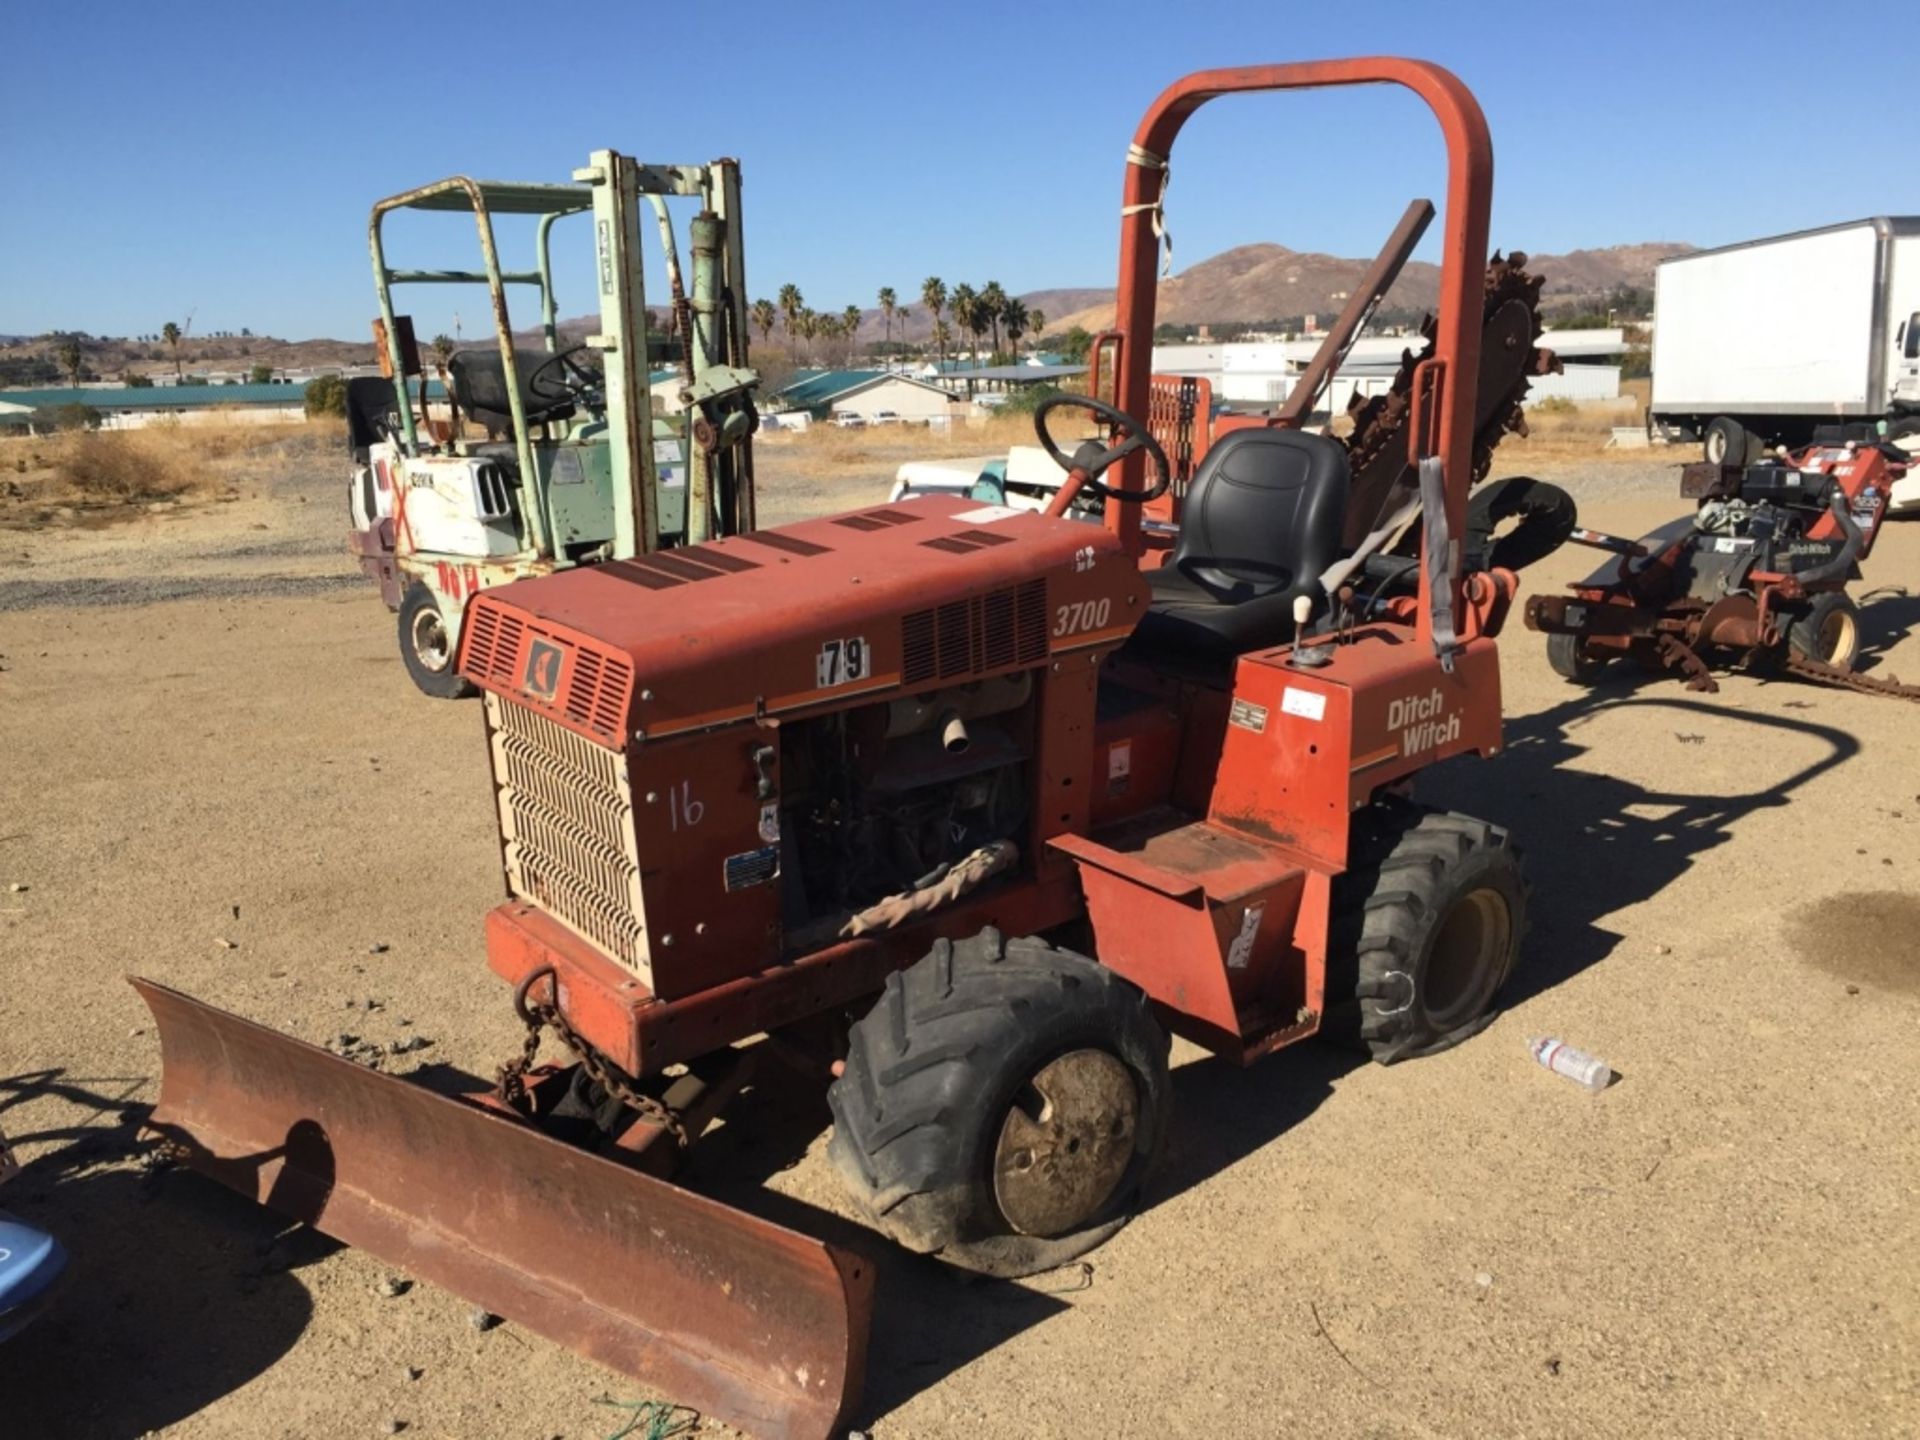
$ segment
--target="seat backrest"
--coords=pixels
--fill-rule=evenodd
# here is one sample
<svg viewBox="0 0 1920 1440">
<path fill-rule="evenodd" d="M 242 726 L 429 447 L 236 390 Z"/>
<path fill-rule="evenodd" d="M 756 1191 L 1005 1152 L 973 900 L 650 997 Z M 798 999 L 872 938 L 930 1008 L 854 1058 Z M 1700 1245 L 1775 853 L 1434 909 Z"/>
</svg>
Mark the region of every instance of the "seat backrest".
<svg viewBox="0 0 1920 1440">
<path fill-rule="evenodd" d="M 1232 603 L 1287 592 L 1311 594 L 1321 574 L 1339 557 L 1350 477 L 1347 450 L 1331 437 L 1294 430 L 1250 428 L 1227 432 L 1205 453 L 1182 508 L 1180 533 L 1171 564 L 1222 602 Z"/>
<path fill-rule="evenodd" d="M 448 373 L 454 396 L 464 413 L 497 431 L 511 430 L 511 407 L 503 358 L 496 348 L 473 348 L 455 352 L 448 363 Z M 524 413 L 530 426 L 558 411 L 571 408 L 570 400 L 551 378 L 543 381 L 542 389 L 550 393 L 537 394 L 528 388 L 531 376 L 550 357 L 546 351 L 515 348 L 515 358 Z"/>
<path fill-rule="evenodd" d="M 346 405 L 349 445 L 354 454 L 363 459 L 371 446 L 400 432 L 401 424 L 393 381 L 376 375 L 349 378 L 346 383 Z"/>
</svg>

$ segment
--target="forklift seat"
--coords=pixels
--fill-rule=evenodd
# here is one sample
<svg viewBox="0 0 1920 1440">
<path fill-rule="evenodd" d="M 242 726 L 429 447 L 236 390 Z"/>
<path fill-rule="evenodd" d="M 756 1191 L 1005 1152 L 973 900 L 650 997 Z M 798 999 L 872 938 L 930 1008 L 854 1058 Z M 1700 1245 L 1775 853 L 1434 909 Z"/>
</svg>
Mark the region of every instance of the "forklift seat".
<svg viewBox="0 0 1920 1440">
<path fill-rule="evenodd" d="M 510 401 L 503 359 L 497 348 L 475 348 L 456 351 L 447 364 L 453 394 L 463 413 L 492 429 L 510 435 L 512 423 Z M 529 378 L 540 365 L 552 357 L 544 350 L 515 348 L 515 359 L 524 413 L 529 426 L 571 412 L 573 400 L 557 388 L 549 393 L 537 395 L 528 389 Z"/>
<path fill-rule="evenodd" d="M 1326 603 L 1318 578 L 1340 556 L 1350 477 L 1346 448 L 1330 437 L 1295 430 L 1249 429 L 1230 431 L 1208 450 L 1186 496 L 1176 548 L 1164 567 L 1148 572 L 1150 604 L 1128 645 L 1132 651 L 1160 661 L 1214 670 L 1247 652 L 1286 643 L 1293 638 L 1295 599 L 1308 595 L 1320 612 Z"/>
</svg>

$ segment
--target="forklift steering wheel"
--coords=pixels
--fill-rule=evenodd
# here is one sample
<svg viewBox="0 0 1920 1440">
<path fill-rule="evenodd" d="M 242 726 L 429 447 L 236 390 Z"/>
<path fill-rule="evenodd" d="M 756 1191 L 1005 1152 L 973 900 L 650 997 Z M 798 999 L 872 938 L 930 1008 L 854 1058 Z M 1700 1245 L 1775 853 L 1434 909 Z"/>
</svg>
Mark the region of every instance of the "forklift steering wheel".
<svg viewBox="0 0 1920 1440">
<path fill-rule="evenodd" d="M 1171 467 L 1161 446 L 1143 423 L 1114 406 L 1089 396 L 1062 394 L 1045 399 L 1034 411 L 1034 424 L 1041 446 L 1064 472 L 1079 467 L 1086 476 L 1081 488 L 1106 500 L 1147 503 L 1165 494 L 1171 484 Z M 1123 433 L 1125 438 L 1082 459 L 1079 450 L 1071 458 L 1062 451 L 1048 432 L 1046 417 L 1056 409 L 1066 407 L 1087 409 Z M 1114 490 L 1096 478 L 1120 459 L 1142 448 L 1149 454 L 1157 471 L 1157 480 L 1144 492 Z"/>
<path fill-rule="evenodd" d="M 527 377 L 526 390 L 532 397 L 555 404 L 571 402 L 587 402 L 597 399 L 604 383 L 604 374 L 574 358 L 591 348 L 581 343 L 547 356 Z"/>
</svg>

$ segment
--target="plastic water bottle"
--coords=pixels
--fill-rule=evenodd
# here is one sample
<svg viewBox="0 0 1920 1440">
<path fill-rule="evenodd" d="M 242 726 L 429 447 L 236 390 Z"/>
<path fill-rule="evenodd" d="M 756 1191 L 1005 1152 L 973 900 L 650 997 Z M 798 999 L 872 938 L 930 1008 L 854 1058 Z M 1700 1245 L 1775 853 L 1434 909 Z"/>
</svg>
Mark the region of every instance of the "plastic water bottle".
<svg viewBox="0 0 1920 1440">
<path fill-rule="evenodd" d="M 1528 1043 L 1533 1056 L 1545 1067 L 1573 1081 L 1592 1093 L 1598 1093 L 1609 1085 L 1613 1073 L 1607 1062 L 1573 1048 L 1556 1038 L 1530 1038 Z"/>
</svg>

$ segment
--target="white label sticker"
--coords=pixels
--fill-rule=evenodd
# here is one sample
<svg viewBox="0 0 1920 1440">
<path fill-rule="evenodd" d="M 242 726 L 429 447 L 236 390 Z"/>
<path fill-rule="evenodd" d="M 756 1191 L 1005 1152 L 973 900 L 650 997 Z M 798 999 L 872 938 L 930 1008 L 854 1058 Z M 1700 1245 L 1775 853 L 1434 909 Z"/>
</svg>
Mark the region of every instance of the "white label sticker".
<svg viewBox="0 0 1920 1440">
<path fill-rule="evenodd" d="M 973 524 L 989 524 L 1027 513 L 1019 508 L 1000 505 L 991 505 L 960 513 L 954 516 L 955 520 Z"/>
<path fill-rule="evenodd" d="M 1110 746 L 1108 754 L 1109 781 L 1122 780 L 1130 775 L 1131 740 L 1118 741 Z"/>
<path fill-rule="evenodd" d="M 777 802 L 769 802 L 762 805 L 759 813 L 758 828 L 759 837 L 768 844 L 777 844 L 780 837 L 780 827 L 779 808 Z"/>
<path fill-rule="evenodd" d="M 1284 689 L 1281 709 L 1285 713 L 1318 722 L 1323 721 L 1326 707 L 1326 695 L 1322 693 L 1289 686 Z"/>
<path fill-rule="evenodd" d="M 1245 969 L 1249 963 L 1254 942 L 1264 911 L 1264 902 L 1247 907 L 1243 914 L 1239 931 L 1230 945 L 1227 957 L 1227 966 L 1234 969 Z"/>
<path fill-rule="evenodd" d="M 853 683 L 867 678 L 871 673 L 871 652 L 864 636 L 830 640 L 824 643 L 817 657 L 817 688 L 826 689 Z"/>
<path fill-rule="evenodd" d="M 656 439 L 653 444 L 655 464 L 675 464 L 685 460 L 684 443 L 678 439 Z"/>
</svg>

